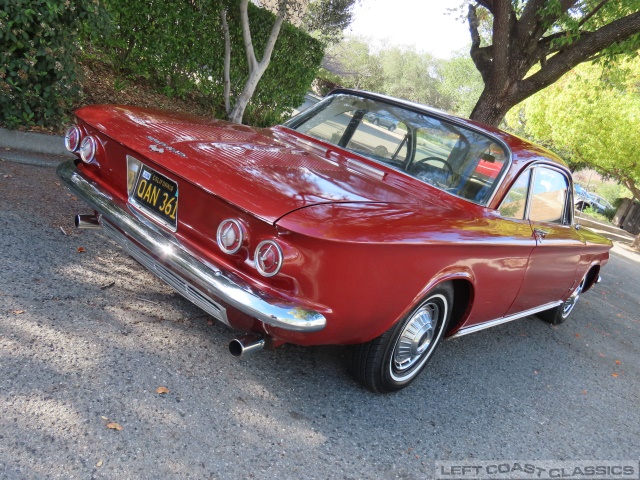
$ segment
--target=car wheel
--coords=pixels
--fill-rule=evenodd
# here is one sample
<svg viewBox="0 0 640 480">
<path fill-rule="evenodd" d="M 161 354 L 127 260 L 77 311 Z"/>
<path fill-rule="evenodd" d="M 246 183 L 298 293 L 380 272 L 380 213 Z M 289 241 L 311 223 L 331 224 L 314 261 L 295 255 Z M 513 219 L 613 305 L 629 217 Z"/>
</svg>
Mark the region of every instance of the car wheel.
<svg viewBox="0 0 640 480">
<path fill-rule="evenodd" d="M 388 130 L 392 132 L 393 131 L 395 130 L 396 126 L 392 124 L 392 126 L 391 124 L 388 128 Z"/>
<path fill-rule="evenodd" d="M 564 322 L 569 316 L 573 310 L 584 288 L 586 280 L 586 275 L 578 286 L 566 300 L 564 303 L 554 308 L 538 313 L 539 318 L 553 325 L 558 325 Z"/>
<path fill-rule="evenodd" d="M 451 314 L 453 298 L 453 289 L 450 283 L 444 283 L 436 287 L 427 294 L 424 300 L 403 319 L 380 336 L 366 343 L 353 346 L 349 368 L 353 376 L 363 385 L 374 392 L 385 393 L 399 390 L 412 383 L 425 366 L 442 339 Z"/>
<path fill-rule="evenodd" d="M 377 126 L 378 124 L 379 126 L 379 119 L 375 118 L 374 118 L 372 122 L 373 124 Z"/>
</svg>

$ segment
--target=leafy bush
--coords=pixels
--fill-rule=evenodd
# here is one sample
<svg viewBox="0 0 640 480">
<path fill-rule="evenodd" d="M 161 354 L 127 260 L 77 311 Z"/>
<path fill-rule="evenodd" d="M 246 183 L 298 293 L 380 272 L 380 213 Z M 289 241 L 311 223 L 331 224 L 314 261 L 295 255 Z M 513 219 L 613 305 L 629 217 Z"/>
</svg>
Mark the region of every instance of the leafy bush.
<svg viewBox="0 0 640 480">
<path fill-rule="evenodd" d="M 605 211 L 605 214 L 602 214 L 592 207 L 587 207 L 581 212 L 597 220 L 601 221 L 605 223 L 609 223 L 615 214 L 616 213 L 615 209 L 609 209 Z"/>
<path fill-rule="evenodd" d="M 182 97 L 194 91 L 211 99 L 213 113 L 224 117 L 223 80 L 224 41 L 220 15 L 221 9 L 226 7 L 231 40 L 231 93 L 240 92 L 248 76 L 248 71 L 242 38 L 238 0 L 204 0 L 196 2 L 185 0 L 166 0 L 161 2 L 145 0 L 107 0 L 107 8 L 116 27 L 96 45 L 107 54 L 114 66 L 121 71 L 155 80 L 158 86 L 165 94 Z M 284 23 L 273 53 L 270 65 L 260 82 L 245 115 L 246 122 L 262 125 L 274 123 L 301 103 L 315 75 L 323 55 L 322 44 L 291 24 Z M 252 38 L 259 59 L 275 19 L 273 14 L 249 3 L 249 13 Z"/>
<path fill-rule="evenodd" d="M 9 128 L 25 125 L 51 126 L 64 120 L 71 105 L 79 90 L 76 80 L 75 62 L 80 32 L 87 24 L 98 26 L 100 13 L 97 4 L 91 0 L 0 0 L 0 122 Z"/>
</svg>

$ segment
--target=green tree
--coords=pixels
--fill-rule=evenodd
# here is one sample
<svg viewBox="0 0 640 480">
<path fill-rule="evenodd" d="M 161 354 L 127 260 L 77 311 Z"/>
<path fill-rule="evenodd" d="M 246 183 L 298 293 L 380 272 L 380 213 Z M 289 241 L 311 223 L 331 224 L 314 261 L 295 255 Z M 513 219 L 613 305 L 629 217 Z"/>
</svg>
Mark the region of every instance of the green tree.
<svg viewBox="0 0 640 480">
<path fill-rule="evenodd" d="M 481 76 L 475 67 L 471 59 L 466 52 L 457 52 L 449 59 L 440 62 L 439 74 L 441 81 L 438 86 L 439 91 L 449 104 L 448 110 L 455 114 L 466 117 L 469 117 L 474 106 L 477 102 L 483 90 L 483 84 Z"/>
<path fill-rule="evenodd" d="M 305 15 L 302 20 L 302 26 L 309 33 L 314 35 L 326 44 L 334 44 L 339 42 L 343 37 L 343 31 L 353 22 L 353 6 L 361 0 L 311 0 Z"/>
<path fill-rule="evenodd" d="M 413 47 L 386 46 L 375 52 L 365 39 L 349 37 L 327 49 L 324 62 L 325 70 L 321 75 L 322 78 L 336 84 L 346 87 L 374 91 L 448 110 L 453 106 L 453 100 L 439 88 L 444 80 L 441 70 L 442 62 L 429 54 L 419 52 Z"/>
<path fill-rule="evenodd" d="M 224 53 L 224 89 L 223 93 L 226 112 L 229 120 L 236 123 L 242 123 L 245 110 L 252 98 L 261 79 L 270 63 L 274 48 L 284 22 L 288 21 L 296 25 L 304 25 L 307 30 L 315 33 L 325 42 L 329 43 L 338 39 L 343 29 L 349 25 L 353 19 L 352 7 L 356 0 L 262 0 L 262 5 L 276 15 L 268 38 L 261 52 L 257 52 L 252 38 L 248 4 L 250 0 L 240 0 L 240 15 L 243 40 L 248 69 L 248 75 L 241 91 L 232 100 L 231 89 L 231 46 L 229 26 L 227 22 L 227 9 L 222 9 L 221 18 L 225 44 Z"/>
<path fill-rule="evenodd" d="M 640 129 L 640 57 L 632 61 L 626 62 L 619 67 L 603 71 L 601 66 L 586 64 L 578 67 L 550 87 L 526 100 L 518 110 L 510 112 L 507 119 L 509 125 L 519 124 L 525 134 L 566 153 L 573 161 L 590 166 L 605 175 L 617 179 L 627 187 L 636 199 L 640 202 L 640 150 L 638 140 Z"/>
<path fill-rule="evenodd" d="M 606 62 L 622 55 L 636 55 L 640 46 L 640 0 L 468 0 L 468 20 L 472 43 L 470 54 L 484 82 L 484 88 L 470 118 L 497 126 L 511 108 L 537 92 L 552 84 L 581 63 L 599 58 Z M 531 74 L 534 65 L 540 66 Z"/>
<path fill-rule="evenodd" d="M 324 69 L 320 73 L 320 77 L 343 87 L 374 91 L 382 91 L 384 73 L 378 57 L 372 51 L 371 47 L 364 39 L 353 37 L 348 37 L 339 43 L 331 46 L 326 51 L 323 63 Z"/>
</svg>

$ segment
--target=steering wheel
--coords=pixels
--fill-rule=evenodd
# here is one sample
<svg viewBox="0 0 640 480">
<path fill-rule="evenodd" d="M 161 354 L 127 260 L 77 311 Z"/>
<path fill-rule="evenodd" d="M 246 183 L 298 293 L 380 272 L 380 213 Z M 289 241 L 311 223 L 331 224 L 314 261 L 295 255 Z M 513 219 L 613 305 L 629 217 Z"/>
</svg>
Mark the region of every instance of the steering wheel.
<svg viewBox="0 0 640 480">
<path fill-rule="evenodd" d="M 449 188 L 455 176 L 452 166 L 444 159 L 437 157 L 425 157 L 422 159 L 413 163 L 409 169 L 409 173 L 413 174 L 419 179 L 440 188 Z M 429 164 L 432 161 L 436 161 L 442 163 L 446 170 Z"/>
<path fill-rule="evenodd" d="M 422 164 L 427 163 L 431 161 L 436 161 L 442 163 L 449 171 L 449 175 L 453 175 L 454 171 L 451 165 L 448 161 L 438 157 L 433 156 L 429 156 L 421 159 L 422 160 L 414 161 L 413 164 L 412 168 L 418 166 L 422 166 Z"/>
</svg>

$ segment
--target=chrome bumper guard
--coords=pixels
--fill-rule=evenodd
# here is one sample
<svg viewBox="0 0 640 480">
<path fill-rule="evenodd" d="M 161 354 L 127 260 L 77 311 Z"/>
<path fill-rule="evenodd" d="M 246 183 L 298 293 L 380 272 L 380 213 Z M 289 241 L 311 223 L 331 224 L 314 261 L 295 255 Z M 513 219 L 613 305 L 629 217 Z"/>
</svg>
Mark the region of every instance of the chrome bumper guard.
<svg viewBox="0 0 640 480">
<path fill-rule="evenodd" d="M 127 204 L 105 193 L 78 172 L 72 160 L 58 165 L 57 174 L 70 190 L 101 215 L 100 222 L 105 233 L 153 273 L 195 304 L 223 322 L 227 323 L 225 309 L 218 304 L 218 299 L 246 314 L 268 325 L 292 331 L 311 332 L 322 330 L 326 325 L 326 319 L 321 313 L 289 303 L 257 291 L 230 272 L 226 272 L 211 263 L 204 263 L 182 246 L 172 234 L 163 231 L 141 215 L 129 208 Z M 147 252 L 152 252 L 161 262 Z"/>
</svg>

